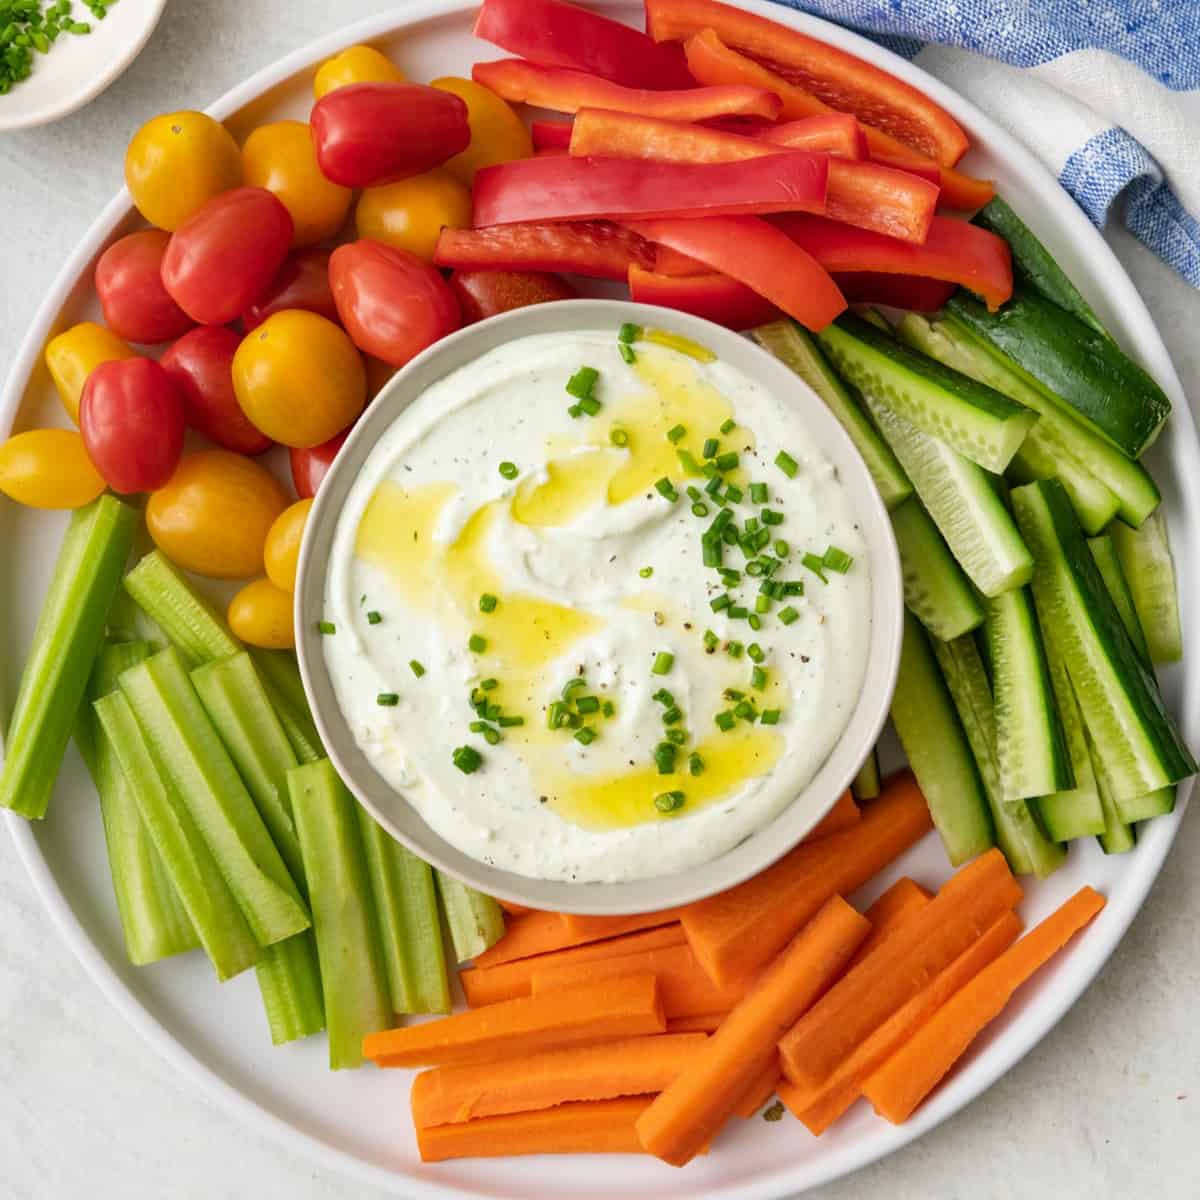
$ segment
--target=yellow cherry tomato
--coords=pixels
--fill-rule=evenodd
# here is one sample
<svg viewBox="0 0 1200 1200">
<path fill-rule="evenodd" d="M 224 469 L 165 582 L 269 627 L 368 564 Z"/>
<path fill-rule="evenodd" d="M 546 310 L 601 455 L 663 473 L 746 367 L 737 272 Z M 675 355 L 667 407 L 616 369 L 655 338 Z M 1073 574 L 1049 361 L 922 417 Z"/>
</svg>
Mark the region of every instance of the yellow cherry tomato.
<svg viewBox="0 0 1200 1200">
<path fill-rule="evenodd" d="M 358 200 L 355 215 L 356 229 L 359 237 L 375 240 L 406 250 L 430 262 L 442 228 L 466 228 L 471 226 L 471 195 L 467 186 L 444 169 L 435 169 L 385 186 L 365 189 Z"/>
<path fill-rule="evenodd" d="M 280 483 L 257 461 L 225 450 L 211 449 L 186 454 L 168 484 L 150 496 L 146 509 L 146 526 L 159 549 L 177 565 L 205 576 L 224 579 L 246 579 L 261 573 L 265 542 L 272 524 L 288 504 L 288 497 Z"/>
<path fill-rule="evenodd" d="M 288 507 L 273 523 L 268 533 L 264 549 L 264 561 L 266 573 L 269 579 L 277 588 L 289 593 L 294 591 L 300 550 L 304 531 L 313 502 L 312 498 L 300 500 Z"/>
<path fill-rule="evenodd" d="M 291 214 L 294 224 L 293 247 L 308 247 L 333 237 L 345 222 L 353 192 L 327 179 L 318 166 L 310 128 L 307 123 L 298 121 L 280 121 L 257 127 L 242 147 L 244 184 L 265 188 L 275 194 Z"/>
<path fill-rule="evenodd" d="M 377 50 L 367 45 L 357 45 L 350 47 L 324 62 L 316 72 L 313 86 L 315 99 L 319 100 L 329 92 L 348 85 L 367 82 L 405 82 L 406 76 L 393 62 Z"/>
<path fill-rule="evenodd" d="M 41 429 L 21 433 L 0 444 L 0 491 L 22 505 L 44 509 L 75 509 L 87 505 L 105 490 L 106 484 L 88 456 L 82 437 L 78 432 L 59 429 Z"/>
<path fill-rule="evenodd" d="M 259 578 L 246 585 L 232 598 L 227 611 L 228 624 L 235 635 L 249 645 L 273 649 L 292 649 L 295 643 L 292 593 L 279 589 L 268 579 Z"/>
<path fill-rule="evenodd" d="M 328 319 L 305 310 L 293 309 L 275 313 L 243 339 L 235 354 L 232 367 L 235 392 L 241 408 L 252 424 L 267 436 L 289 447 L 307 448 L 324 443 L 351 424 L 363 410 L 366 397 L 365 368 L 360 354 L 344 331 Z"/>
<path fill-rule="evenodd" d="M 141 127 L 130 142 L 125 159 L 125 179 L 136 207 L 151 224 L 172 232 L 209 199 L 242 183 L 242 156 L 232 135 L 215 119 L 198 111 L 182 111 L 156 116 Z"/>
<path fill-rule="evenodd" d="M 432 82 L 430 86 L 453 93 L 467 104 L 471 138 L 468 148 L 447 161 L 443 166 L 469 186 L 472 182 L 476 171 L 482 167 L 532 156 L 533 148 L 530 133 L 515 111 L 498 95 L 482 85 L 468 79 L 453 77 L 443 77 Z"/>
<path fill-rule="evenodd" d="M 94 368 L 105 362 L 136 357 L 136 353 L 129 345 L 106 328 L 92 322 L 84 322 L 74 326 L 48 341 L 44 353 L 45 361 L 64 407 L 74 423 L 78 426 L 81 395 L 88 376 Z"/>
</svg>

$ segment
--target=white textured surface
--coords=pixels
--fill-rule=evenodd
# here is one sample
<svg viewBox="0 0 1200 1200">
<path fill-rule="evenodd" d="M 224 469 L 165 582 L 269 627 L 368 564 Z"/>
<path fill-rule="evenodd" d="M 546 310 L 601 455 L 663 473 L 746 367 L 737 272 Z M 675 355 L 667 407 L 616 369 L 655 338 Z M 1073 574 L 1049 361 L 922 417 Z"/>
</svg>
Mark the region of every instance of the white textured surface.
<svg viewBox="0 0 1200 1200">
<path fill-rule="evenodd" d="M 811 1195 L 817 1200 L 937 1200 L 969 1196 L 1000 1200 L 1103 1200 L 1108 1197 L 1192 1200 L 1200 1177 L 1200 1150 L 1195 1137 L 1200 1101 L 1200 1036 L 1192 1014 L 1200 987 L 1200 882 L 1190 864 L 1200 859 L 1200 821 L 1190 817 L 1149 900 L 1107 968 L 1070 1015 L 1023 1063 L 969 1109 L 902 1153 Z M 57 938 L 9 844 L 0 833 L 0 1199 L 10 1200 L 271 1198 L 372 1200 L 383 1194 L 319 1170 L 234 1122 L 171 1074 L 118 1017 Z M 251 0 L 173 0 L 147 51 L 113 89 L 80 113 L 48 129 L 0 137 L 0 364 L 7 364 L 37 303 L 68 251 L 119 184 L 124 143 L 140 122 L 163 108 L 201 107 L 250 72 L 336 26 L 379 11 L 371 0 Z M 1200 347 L 1195 336 L 1200 296 L 1123 234 L 1110 238 L 1155 315 L 1186 386 L 1200 386 Z M 808 1136 L 787 1121 L 773 1128 L 774 1136 Z"/>
</svg>

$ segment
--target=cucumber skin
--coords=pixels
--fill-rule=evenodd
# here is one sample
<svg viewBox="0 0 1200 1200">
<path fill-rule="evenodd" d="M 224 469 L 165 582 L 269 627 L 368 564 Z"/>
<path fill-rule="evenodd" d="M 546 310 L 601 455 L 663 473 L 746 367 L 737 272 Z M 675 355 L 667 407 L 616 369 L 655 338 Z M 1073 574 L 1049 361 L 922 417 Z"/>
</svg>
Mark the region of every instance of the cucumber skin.
<svg viewBox="0 0 1200 1200">
<path fill-rule="evenodd" d="M 917 352 L 853 314 L 844 314 L 817 335 L 818 341 L 840 375 L 866 395 L 876 397 L 928 436 L 940 439 L 968 459 L 995 473 L 1004 472 L 1037 416 L 994 389 Z"/>
<path fill-rule="evenodd" d="M 1062 486 L 1052 480 L 1025 485 L 1011 493 L 1018 521 L 1037 558 L 1033 587 L 1040 623 L 1061 646 L 1085 721 L 1101 761 L 1123 749 L 1136 764 L 1105 763 L 1115 798 L 1145 795 L 1196 773 L 1196 763 L 1165 709 L 1155 679 L 1139 657 L 1106 590 Z M 1091 633 L 1086 640 L 1105 662 L 1106 670 L 1098 674 L 1085 650 L 1083 624 L 1077 625 L 1071 613 L 1081 604 L 1087 611 L 1077 615 Z M 1135 725 L 1141 730 L 1142 746 L 1133 753 L 1126 730 Z M 1119 687 L 1120 695 L 1109 696 L 1110 684 Z M 1114 713 L 1112 705 L 1119 699 L 1123 713 Z"/>
<path fill-rule="evenodd" d="M 1137 458 L 1152 445 L 1170 413 L 1170 401 L 1150 375 L 1107 338 L 1034 292 L 1017 289 L 1012 299 L 995 313 L 960 291 L 947 302 L 946 311 L 1013 360 L 1048 392 L 1065 404 L 1130 458 Z"/>
<path fill-rule="evenodd" d="M 906 613 L 900 667 L 891 710 L 892 719 L 952 865 L 958 866 L 995 845 L 994 829 L 979 773 L 961 723 L 922 626 L 913 615 Z"/>
<path fill-rule="evenodd" d="M 852 795 L 857 802 L 869 801 L 877 798 L 881 792 L 881 779 L 878 755 L 877 749 L 872 749 L 851 784 Z"/>
</svg>

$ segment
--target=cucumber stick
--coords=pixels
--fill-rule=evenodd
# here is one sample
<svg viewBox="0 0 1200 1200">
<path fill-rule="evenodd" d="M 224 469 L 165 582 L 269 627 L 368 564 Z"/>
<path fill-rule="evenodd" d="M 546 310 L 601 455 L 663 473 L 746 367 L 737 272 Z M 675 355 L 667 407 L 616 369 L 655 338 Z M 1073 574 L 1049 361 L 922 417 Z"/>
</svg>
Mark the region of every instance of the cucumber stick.
<svg viewBox="0 0 1200 1200">
<path fill-rule="evenodd" d="M 840 375 L 865 395 L 874 396 L 927 435 L 940 440 L 965 457 L 992 472 L 1003 472 L 1037 419 L 1035 414 L 993 389 L 916 352 L 857 316 L 845 314 L 817 335 L 821 346 Z"/>
<path fill-rule="evenodd" d="M 302 897 L 236 769 L 198 698 L 179 651 L 172 646 L 123 673 L 119 681 L 147 741 L 194 817 L 258 941 L 265 947 L 302 931 L 311 923 Z"/>
<path fill-rule="evenodd" d="M 432 868 L 397 842 L 357 803 L 356 812 L 386 971 L 391 1011 L 398 1014 L 450 1012 L 451 1004 L 437 894 Z"/>
<path fill-rule="evenodd" d="M 200 943 L 145 822 L 107 734 L 99 726 L 91 703 L 117 690 L 119 673 L 149 656 L 153 648 L 145 641 L 105 645 L 98 654 L 88 685 L 87 698 L 79 712 L 80 733 L 90 742 L 93 752 L 85 757 L 98 793 L 111 876 L 129 962 L 143 965 L 195 949 Z"/>
<path fill-rule="evenodd" d="M 984 623 L 984 611 L 975 592 L 918 497 L 912 497 L 890 514 L 901 564 L 905 604 L 935 637 L 946 641 L 959 636 Z"/>
<path fill-rule="evenodd" d="M 254 648 L 249 651 L 261 681 L 298 759 L 301 763 L 312 762 L 324 757 L 324 750 L 311 715 L 295 655 L 291 651 Z"/>
<path fill-rule="evenodd" d="M 44 818 L 86 688 L 93 664 L 103 642 L 107 617 L 129 555 L 139 514 L 131 507 L 106 494 L 71 516 L 20 681 L 0 770 L 0 805 L 30 819 Z"/>
<path fill-rule="evenodd" d="M 1048 456 L 1059 463 L 1056 474 L 1062 481 L 1089 532 L 1098 532 L 1115 496 L 1120 517 L 1133 526 L 1138 526 L 1160 503 L 1160 492 L 1143 465 L 1121 453 L 1106 439 L 1086 426 L 1072 411 L 990 343 L 973 333 L 968 326 L 948 315 L 933 323 L 915 314 L 907 314 L 898 327 L 899 336 L 919 350 L 992 387 L 1039 414 L 1039 419 L 1009 468 L 1019 474 L 1032 468 L 1035 479 L 1042 477 L 1034 463 L 1044 464 Z"/>
<path fill-rule="evenodd" d="M 185 805 L 144 735 L 123 692 L 114 692 L 95 701 L 94 709 L 99 725 L 110 745 L 167 872 L 192 925 L 220 980 L 231 978 L 255 964 L 262 951 L 189 808 Z"/>
<path fill-rule="evenodd" d="M 887 508 L 892 511 L 912 494 L 912 486 L 892 451 L 877 432 L 862 407 L 861 403 L 832 369 L 811 335 L 791 320 L 781 320 L 758 327 L 750 332 L 752 339 L 787 366 L 816 392 L 844 428 L 863 458 Z"/>
<path fill-rule="evenodd" d="M 1072 788 L 1075 782 L 1047 666 L 1033 601 L 1027 587 L 988 600 L 986 628 L 991 654 L 994 701 L 1001 786 L 1005 801 L 1027 799 Z"/>
<path fill-rule="evenodd" d="M 1074 687 L 1081 712 L 1114 797 L 1119 800 L 1147 795 L 1195 773 L 1196 764 L 1165 709 L 1153 675 L 1141 661 L 1108 594 L 1062 486 L 1053 480 L 1033 483 L 1014 490 L 1012 498 L 1017 520 L 1036 558 L 1033 591 L 1041 627 L 1058 645 Z"/>
<path fill-rule="evenodd" d="M 457 961 L 461 963 L 472 959 L 482 953 L 503 936 L 505 929 L 503 911 L 495 900 L 462 883 L 439 870 L 435 872 L 438 890 Z"/>
<path fill-rule="evenodd" d="M 879 761 L 878 750 L 873 748 L 857 774 L 851 784 L 851 791 L 856 801 L 861 802 L 873 800 L 881 794 L 881 775 Z"/>
<path fill-rule="evenodd" d="M 1117 515 L 1120 509 L 1120 500 L 1109 488 L 1078 465 L 1070 455 L 1063 452 L 1045 418 L 1041 418 L 1010 464 L 1005 476 L 1012 482 L 1018 484 L 1049 478 L 1058 478 L 1066 491 L 1085 531 L 1091 534 L 1097 533 Z"/>
<path fill-rule="evenodd" d="M 999 492 L 999 480 L 940 441 L 924 434 L 868 392 L 865 397 L 877 424 L 911 478 L 921 500 L 948 544 L 952 554 L 977 588 L 986 595 L 995 595 L 1027 584 L 1032 572 L 1032 559 Z"/>
<path fill-rule="evenodd" d="M 1014 274 L 1016 278 L 1105 337 L 1111 336 L 1055 259 L 1005 201 L 997 196 L 972 218 L 972 223 L 989 230 L 1006 241 L 1011 249 Z"/>
<path fill-rule="evenodd" d="M 1098 836 L 1098 840 L 1105 854 L 1125 853 L 1132 850 L 1136 844 L 1136 830 L 1132 824 L 1122 820 L 1102 773 L 1097 769 L 1097 783 L 1104 819 L 1104 827 Z"/>
<path fill-rule="evenodd" d="M 1175 576 L 1165 520 L 1159 511 L 1153 515 L 1136 531 L 1120 524 L 1114 524 L 1109 531 L 1123 567 L 1153 663 L 1160 664 L 1178 661 L 1182 656 L 1182 638 Z"/>
<path fill-rule="evenodd" d="M 956 710 L 923 628 L 913 615 L 906 612 L 899 674 L 891 708 L 892 720 L 952 864 L 958 866 L 994 845 L 994 830 L 979 772 Z"/>
<path fill-rule="evenodd" d="M 323 985 L 331 1069 L 357 1067 L 363 1063 L 362 1042 L 365 1035 L 390 1027 L 393 1019 L 387 972 L 371 896 L 366 858 L 356 811 L 358 806 L 327 759 L 293 768 L 288 774 L 288 786 L 305 864 Z"/>
<path fill-rule="evenodd" d="M 1153 443 L 1170 413 L 1170 402 L 1152 377 L 1124 354 L 1114 342 L 1031 290 L 1017 287 L 1011 300 L 995 313 L 961 290 L 947 302 L 946 312 L 1010 360 L 1051 399 L 1094 429 L 1130 458 L 1138 458 Z"/>
<path fill-rule="evenodd" d="M 1067 850 L 1048 838 L 1031 806 L 1024 800 L 1009 801 L 1004 798 L 1001 782 L 1001 765 L 998 749 L 998 732 L 992 691 L 974 638 L 965 636 L 946 643 L 933 641 L 933 650 L 975 758 L 995 826 L 997 842 L 1015 873 L 1046 877 L 1063 864 Z"/>
</svg>

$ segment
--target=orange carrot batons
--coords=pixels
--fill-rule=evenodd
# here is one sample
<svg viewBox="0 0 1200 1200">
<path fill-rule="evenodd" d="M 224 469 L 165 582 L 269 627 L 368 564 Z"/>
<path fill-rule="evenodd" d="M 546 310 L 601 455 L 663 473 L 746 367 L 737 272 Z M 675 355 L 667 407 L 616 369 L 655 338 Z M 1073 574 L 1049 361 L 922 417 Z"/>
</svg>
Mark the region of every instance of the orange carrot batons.
<svg viewBox="0 0 1200 1200">
<path fill-rule="evenodd" d="M 837 896 L 831 898 L 769 967 L 694 1057 L 688 1069 L 663 1091 L 638 1120 L 637 1128 L 644 1148 L 675 1166 L 684 1165 L 714 1137 L 761 1068 L 765 1056 L 784 1030 L 822 994 L 869 931 L 867 920 Z"/>
<path fill-rule="evenodd" d="M 667 1032 L 672 1034 L 692 1032 L 713 1033 L 718 1029 L 727 1016 L 728 1012 L 716 1012 L 692 1016 L 667 1019 Z"/>
<path fill-rule="evenodd" d="M 905 1121 L 946 1074 L 982 1029 L 1002 1011 L 1014 992 L 1102 910 L 1106 899 L 1090 887 L 1084 887 L 987 967 L 938 1009 L 910 1040 L 865 1082 L 863 1092 L 879 1114 L 895 1124 Z"/>
<path fill-rule="evenodd" d="M 674 1081 L 706 1038 L 699 1033 L 645 1037 L 554 1051 L 492 1063 L 441 1067 L 421 1072 L 413 1082 L 411 1101 L 414 1124 L 420 1128 L 548 1107 L 563 1103 L 657 1093 Z"/>
<path fill-rule="evenodd" d="M 666 1024 L 654 976 L 632 976 L 538 997 L 528 997 L 461 1012 L 439 1020 L 373 1034 L 364 1039 L 364 1055 L 385 1067 L 440 1065 L 493 1061 L 569 1046 L 664 1032 Z"/>
<path fill-rule="evenodd" d="M 752 1080 L 734 1107 L 733 1112 L 743 1119 L 751 1119 L 768 1101 L 776 1091 L 781 1079 L 781 1072 L 777 1051 L 769 1056 L 757 1075 Z"/>
<path fill-rule="evenodd" d="M 620 916 L 592 916 L 564 913 L 559 916 L 566 930 L 572 935 L 580 937 L 606 938 L 662 926 L 679 920 L 679 909 L 666 909 L 658 912 Z"/>
<path fill-rule="evenodd" d="M 847 973 L 883 943 L 903 922 L 926 906 L 932 900 L 932 894 L 908 877 L 901 877 L 878 897 L 867 909 L 864 914 L 871 924 L 871 932 L 846 967 Z"/>
<path fill-rule="evenodd" d="M 856 826 L 860 820 L 861 814 L 851 792 L 847 789 L 829 811 L 806 836 L 804 842 L 809 843 Z"/>
</svg>

